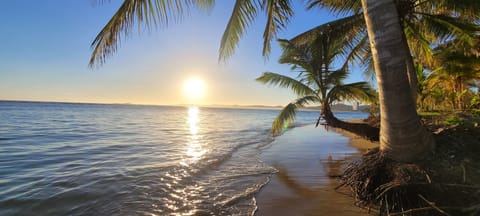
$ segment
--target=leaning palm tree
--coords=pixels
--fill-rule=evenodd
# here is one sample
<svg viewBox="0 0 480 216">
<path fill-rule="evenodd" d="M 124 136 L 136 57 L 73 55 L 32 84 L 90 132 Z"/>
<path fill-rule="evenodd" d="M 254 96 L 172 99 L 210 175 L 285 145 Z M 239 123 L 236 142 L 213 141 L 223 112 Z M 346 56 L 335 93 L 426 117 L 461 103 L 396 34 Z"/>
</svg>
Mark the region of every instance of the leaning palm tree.
<svg viewBox="0 0 480 216">
<path fill-rule="evenodd" d="M 278 134 L 292 122 L 295 118 L 295 113 L 297 109 L 313 103 L 320 104 L 322 108 L 320 115 L 329 124 L 334 126 L 338 125 L 339 120 L 334 116 L 330 108 L 333 102 L 340 100 L 371 100 L 375 97 L 373 89 L 365 82 L 357 82 L 344 85 L 343 81 L 348 75 L 348 71 L 344 68 L 332 69 L 333 61 L 340 60 L 348 47 L 345 37 L 335 37 L 336 35 L 328 33 L 338 33 L 330 27 L 328 23 L 324 25 L 324 31 L 318 35 L 311 43 L 301 44 L 295 44 L 288 40 L 278 40 L 283 52 L 278 63 L 291 65 L 296 77 L 292 77 L 270 72 L 265 73 L 257 79 L 257 81 L 290 89 L 296 93 L 299 97 L 298 99 L 284 107 L 272 124 L 272 134 Z"/>
</svg>

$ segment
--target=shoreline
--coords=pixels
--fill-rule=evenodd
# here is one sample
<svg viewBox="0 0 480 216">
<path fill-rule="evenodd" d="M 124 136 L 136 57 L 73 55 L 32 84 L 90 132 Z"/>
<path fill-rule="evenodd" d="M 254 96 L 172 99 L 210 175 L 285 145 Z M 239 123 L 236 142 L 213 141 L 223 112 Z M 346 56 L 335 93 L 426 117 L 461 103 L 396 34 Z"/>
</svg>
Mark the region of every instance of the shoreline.
<svg viewBox="0 0 480 216">
<path fill-rule="evenodd" d="M 345 165 L 359 158 L 361 154 L 369 149 L 376 147 L 379 143 L 373 143 L 347 131 L 335 128 L 315 128 L 313 124 L 289 130 L 275 140 L 272 146 L 260 155 L 263 161 L 276 168 L 278 172 L 271 177 L 270 182 L 259 191 L 256 196 L 257 210 L 254 215 L 355 215 L 369 215 L 367 211 L 356 206 L 352 197 L 335 190 L 338 185 L 338 180 L 331 177 L 340 175 Z"/>
</svg>

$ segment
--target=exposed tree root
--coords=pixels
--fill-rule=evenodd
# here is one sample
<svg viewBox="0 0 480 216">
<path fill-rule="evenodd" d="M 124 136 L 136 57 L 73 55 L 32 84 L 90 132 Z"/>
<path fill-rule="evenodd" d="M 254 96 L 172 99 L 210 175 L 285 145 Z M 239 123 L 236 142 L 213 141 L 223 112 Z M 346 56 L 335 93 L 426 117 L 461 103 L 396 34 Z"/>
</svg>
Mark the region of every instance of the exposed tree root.
<svg viewBox="0 0 480 216">
<path fill-rule="evenodd" d="M 472 140 L 461 139 L 470 145 L 462 145 L 444 141 L 449 137 L 444 134 L 436 135 L 438 145 L 436 154 L 421 162 L 408 164 L 396 162 L 387 158 L 377 149 L 372 150 L 364 155 L 361 160 L 351 164 L 346 168 L 339 187 L 349 187 L 359 207 L 375 209 L 378 215 L 472 215 L 480 216 L 480 195 L 479 168 L 479 152 L 471 152 L 470 144 L 476 149 L 480 143 L 476 142 L 480 134 L 473 133 Z"/>
</svg>

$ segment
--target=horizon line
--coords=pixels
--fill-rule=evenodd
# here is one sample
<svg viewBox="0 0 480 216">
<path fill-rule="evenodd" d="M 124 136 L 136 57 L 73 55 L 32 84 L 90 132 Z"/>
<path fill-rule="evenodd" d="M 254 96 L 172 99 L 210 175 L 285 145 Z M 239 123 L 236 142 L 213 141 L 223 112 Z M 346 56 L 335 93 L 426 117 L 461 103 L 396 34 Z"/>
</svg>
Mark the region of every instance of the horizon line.
<svg viewBox="0 0 480 216">
<path fill-rule="evenodd" d="M 7 102 L 30 103 L 52 103 L 75 104 L 81 104 L 104 105 L 128 105 L 151 106 L 171 106 L 186 107 L 190 106 L 207 107 L 265 107 L 280 108 L 284 106 L 280 105 L 276 105 L 246 104 L 155 104 L 143 103 L 121 102 L 110 102 L 112 103 L 104 102 L 96 102 L 74 101 L 65 101 L 35 100 L 1 99 L 0 98 L 0 102 Z"/>
</svg>

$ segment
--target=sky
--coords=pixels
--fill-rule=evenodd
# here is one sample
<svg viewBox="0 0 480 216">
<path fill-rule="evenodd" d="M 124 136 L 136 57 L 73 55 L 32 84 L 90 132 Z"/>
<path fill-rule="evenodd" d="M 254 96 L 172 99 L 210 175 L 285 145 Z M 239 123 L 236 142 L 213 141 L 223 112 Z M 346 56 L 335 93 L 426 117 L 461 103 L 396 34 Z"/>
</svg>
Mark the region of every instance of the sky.
<svg viewBox="0 0 480 216">
<path fill-rule="evenodd" d="M 2 2 L 2 12 L 0 18 L 0 100 L 17 100 L 104 103 L 120 103 L 174 105 L 197 103 L 201 105 L 285 105 L 297 97 L 288 90 L 262 84 L 255 81 L 262 73 L 268 71 L 291 75 L 290 66 L 277 63 L 281 52 L 276 42 L 272 40 L 272 53 L 266 60 L 262 55 L 262 38 L 265 22 L 265 15 L 260 14 L 240 41 L 234 55 L 225 62 L 218 62 L 218 51 L 221 37 L 228 21 L 234 4 L 234 0 L 218 0 L 211 12 L 193 11 L 179 23 L 172 23 L 168 27 L 150 31 L 144 28 L 135 28 L 130 36 L 123 40 L 118 51 L 99 68 L 88 68 L 88 62 L 92 51 L 90 44 L 98 33 L 120 6 L 123 1 L 114 0 L 99 4 L 92 0 L 18 0 Z M 294 1 L 295 15 L 284 31 L 280 32 L 279 37 L 287 39 L 321 24 L 336 18 L 329 13 L 319 9 L 305 11 L 303 1 Z M 184 93 L 184 83 L 193 77 L 203 80 L 206 89 L 202 97 L 194 101 Z M 347 82 L 363 80 L 363 74 L 354 71 Z"/>
</svg>

